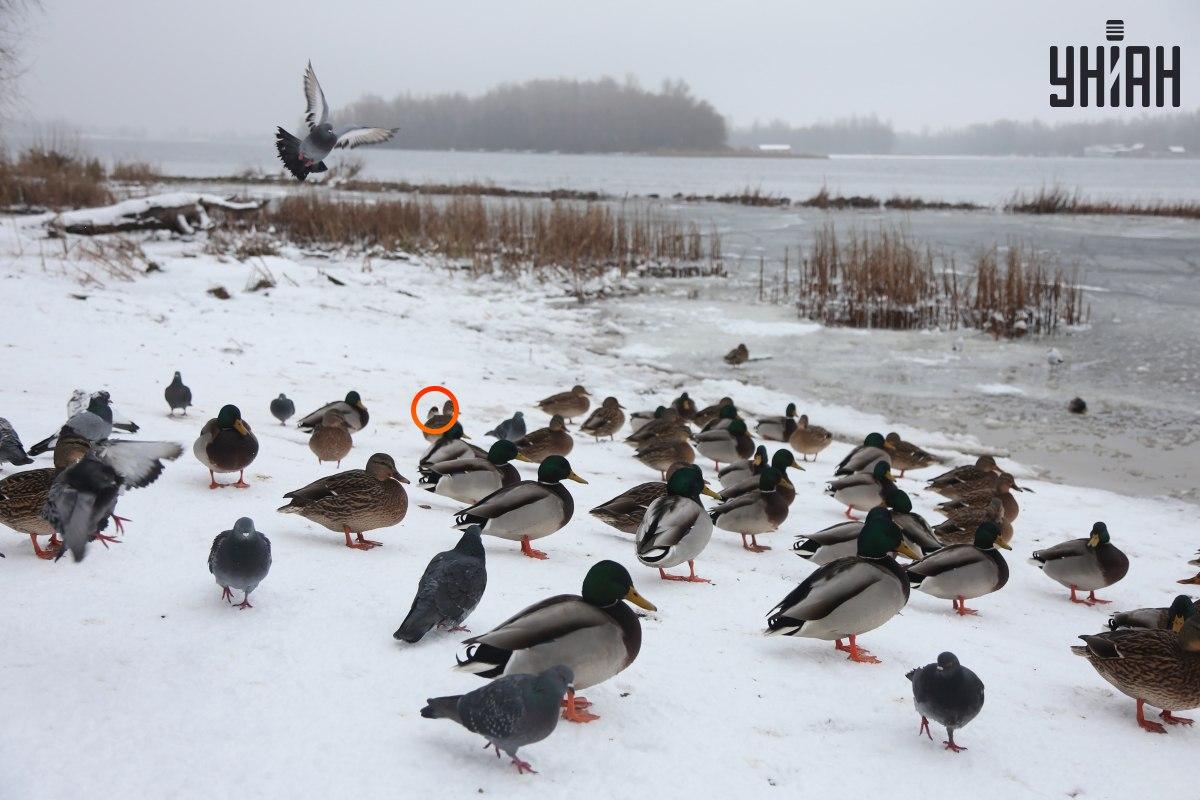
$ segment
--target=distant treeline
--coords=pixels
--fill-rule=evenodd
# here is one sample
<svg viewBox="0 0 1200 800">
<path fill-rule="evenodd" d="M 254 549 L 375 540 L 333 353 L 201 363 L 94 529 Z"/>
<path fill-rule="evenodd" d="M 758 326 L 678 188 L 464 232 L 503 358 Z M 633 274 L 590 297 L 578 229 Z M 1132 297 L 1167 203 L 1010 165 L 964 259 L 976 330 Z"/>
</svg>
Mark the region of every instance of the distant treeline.
<svg viewBox="0 0 1200 800">
<path fill-rule="evenodd" d="M 1058 123 L 1052 125 L 1039 121 L 1002 120 L 937 131 L 895 132 L 890 123 L 873 117 L 858 117 L 798 127 L 779 121 L 733 130 L 729 143 L 736 147 L 756 147 L 762 144 L 788 144 L 793 151 L 822 154 L 1014 155 L 1047 155 L 1070 156 L 1083 155 L 1086 147 L 1097 145 L 1143 144 L 1146 151 L 1161 152 L 1172 146 L 1182 146 L 1192 155 L 1200 154 L 1200 112 L 1163 114 L 1132 119 Z"/>
<path fill-rule="evenodd" d="M 407 149 L 520 150 L 576 152 L 647 152 L 671 150 L 711 150 L 724 148 L 727 137 L 726 120 L 708 103 L 694 97 L 684 81 L 666 81 L 657 93 L 643 89 L 631 78 L 622 83 L 608 78 L 592 81 L 553 79 L 501 85 L 475 98 L 459 93 L 422 97 L 404 95 L 389 101 L 371 95 L 346 108 L 340 118 L 374 125 L 399 126 L 402 132 L 388 145 Z"/>
</svg>

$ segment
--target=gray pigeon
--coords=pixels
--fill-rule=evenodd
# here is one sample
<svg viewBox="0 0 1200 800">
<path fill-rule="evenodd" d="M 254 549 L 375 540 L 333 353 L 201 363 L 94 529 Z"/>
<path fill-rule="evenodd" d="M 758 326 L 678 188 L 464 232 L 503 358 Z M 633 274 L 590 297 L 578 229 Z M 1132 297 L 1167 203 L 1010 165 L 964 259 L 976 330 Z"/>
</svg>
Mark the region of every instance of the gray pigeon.
<svg viewBox="0 0 1200 800">
<path fill-rule="evenodd" d="M 114 426 L 109 394 L 103 390 L 90 396 L 87 408 L 72 412 L 64 425 L 82 437 L 94 443 L 107 439 L 111 434 Z M 34 444 L 29 450 L 29 455 L 37 455 L 54 449 L 58 436 L 58 432 Z"/>
<path fill-rule="evenodd" d="M 182 410 L 185 417 L 187 408 L 192 404 L 192 391 L 183 383 L 180 371 L 176 371 L 171 382 L 164 391 L 164 396 L 169 405 L 171 416 L 177 410 Z"/>
<path fill-rule="evenodd" d="M 523 412 L 517 410 L 511 418 L 507 419 L 500 423 L 492 430 L 487 432 L 485 435 L 492 436 L 497 438 L 515 442 L 526 435 L 526 424 L 524 419 Z"/>
<path fill-rule="evenodd" d="M 418 641 L 433 628 L 463 631 L 461 624 L 477 606 L 484 592 L 487 580 L 484 547 L 481 540 L 481 529 L 478 524 L 467 527 L 454 549 L 436 554 L 429 563 L 419 581 L 416 596 L 406 617 L 394 635 L 395 639 L 413 643 Z"/>
<path fill-rule="evenodd" d="M 519 773 L 536 772 L 529 763 L 518 758 L 517 752 L 520 747 L 543 740 L 553 732 L 559 720 L 561 704 L 565 693 L 573 687 L 574 674 L 569 667 L 560 665 L 548 669 L 538 675 L 518 674 L 499 677 L 487 685 L 463 695 L 431 698 L 421 712 L 422 717 L 434 719 L 443 718 L 455 721 L 470 731 L 484 736 L 495 750 L 498 759 L 502 750 L 510 756 Z"/>
<path fill-rule="evenodd" d="M 109 394 L 103 391 L 91 392 L 85 390 L 75 389 L 67 404 L 67 418 L 73 416 L 87 407 L 92 398 L 102 393 Z M 131 433 L 136 433 L 140 428 L 136 423 L 123 416 L 112 404 L 110 398 L 109 405 L 113 418 L 113 427 L 120 430 Z"/>
<path fill-rule="evenodd" d="M 30 464 L 32 460 L 27 454 L 15 430 L 6 418 L 0 418 L 0 464 L 7 462 L 18 466 Z"/>
<path fill-rule="evenodd" d="M 287 420 L 295 414 L 295 403 L 282 392 L 278 397 L 272 400 L 270 404 L 270 412 L 282 425 L 286 424 Z"/>
<path fill-rule="evenodd" d="M 335 149 L 349 148 L 385 142 L 392 138 L 399 128 L 368 127 L 357 125 L 341 127 L 335 130 L 329 122 L 330 111 L 310 61 L 304 74 L 304 92 L 306 99 L 305 121 L 309 129 L 307 137 L 302 141 L 279 126 L 276 135 L 276 144 L 279 157 L 285 166 L 299 181 L 303 181 L 310 173 L 327 171 L 327 167 L 322 159 Z"/>
<path fill-rule="evenodd" d="M 96 445 L 81 460 L 59 473 L 51 486 L 41 514 L 62 538 L 64 546 L 58 557 L 69 548 L 75 561 L 83 560 L 87 542 L 106 526 L 122 489 L 144 487 L 158 478 L 164 468 L 162 460 L 175 460 L 182 452 L 182 446 L 167 442 L 107 441 Z"/>
<path fill-rule="evenodd" d="M 967 749 L 954 743 L 954 731 L 963 727 L 976 717 L 984 703 L 984 684 L 973 671 L 961 665 L 954 653 L 944 652 L 938 656 L 937 662 L 909 671 L 906 675 L 912 683 L 915 708 L 922 716 L 919 734 L 923 732 L 932 740 L 932 736 L 929 730 L 929 718 L 946 727 L 949 741 L 944 742 L 946 749 L 958 752 Z"/>
<path fill-rule="evenodd" d="M 232 589 L 238 589 L 244 592 L 243 602 L 235 607 L 240 609 L 253 608 L 247 597 L 268 574 L 272 561 L 270 540 L 255 528 L 253 520 L 244 517 L 237 520 L 232 530 L 223 531 L 214 538 L 208 558 L 209 569 L 222 589 L 222 595 L 229 603 L 233 602 Z"/>
</svg>

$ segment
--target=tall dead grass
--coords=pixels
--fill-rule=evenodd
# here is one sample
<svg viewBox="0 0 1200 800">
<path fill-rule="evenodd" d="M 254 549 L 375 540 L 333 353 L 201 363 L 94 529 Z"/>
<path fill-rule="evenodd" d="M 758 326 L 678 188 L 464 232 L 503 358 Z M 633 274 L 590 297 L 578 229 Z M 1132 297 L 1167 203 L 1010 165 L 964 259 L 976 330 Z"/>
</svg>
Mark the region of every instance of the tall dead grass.
<svg viewBox="0 0 1200 800">
<path fill-rule="evenodd" d="M 1010 213 L 1045 214 L 1124 215 L 1174 217 L 1200 219 L 1200 202 L 1186 201 L 1121 202 L 1104 200 L 1092 200 L 1085 197 L 1079 190 L 1071 191 L 1060 185 L 1042 187 L 1036 192 L 1028 195 L 1020 191 L 1014 193 L 1004 208 Z"/>
<path fill-rule="evenodd" d="M 113 197 L 105 183 L 106 177 L 105 169 L 99 160 L 71 154 L 50 148 L 30 147 L 14 159 L 0 153 L 0 207 L 10 211 L 33 212 L 104 205 L 113 202 Z"/>
</svg>

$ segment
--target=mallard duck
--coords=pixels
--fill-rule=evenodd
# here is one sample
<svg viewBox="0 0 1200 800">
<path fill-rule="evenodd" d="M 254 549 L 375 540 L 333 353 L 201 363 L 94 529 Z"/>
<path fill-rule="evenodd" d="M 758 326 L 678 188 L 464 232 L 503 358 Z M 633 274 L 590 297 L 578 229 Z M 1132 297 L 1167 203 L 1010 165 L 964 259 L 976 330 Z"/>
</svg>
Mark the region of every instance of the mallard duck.
<svg viewBox="0 0 1200 800">
<path fill-rule="evenodd" d="M 978 526 L 973 543 L 945 547 L 907 567 L 911 587 L 937 598 L 952 600 L 954 611 L 960 616 L 978 614 L 976 610 L 966 607 L 965 600 L 980 597 L 999 590 L 1007 583 L 1009 571 L 1006 561 L 996 548 L 1012 549 L 998 539 L 1001 530 L 995 522 L 985 522 Z"/>
<path fill-rule="evenodd" d="M 353 433 L 360 431 L 366 426 L 369 420 L 369 414 L 358 392 L 353 390 L 348 392 L 344 399 L 340 401 L 332 401 L 302 418 L 298 423 L 298 427 L 309 432 L 323 420 L 326 412 L 331 410 L 340 413 L 345 417 L 349 430 Z"/>
<path fill-rule="evenodd" d="M 959 499 L 983 491 L 994 490 L 996 476 L 1006 474 L 997 466 L 993 457 L 988 455 L 978 456 L 975 464 L 957 467 L 928 481 L 927 488 L 950 499 Z M 1016 485 L 1014 480 L 1011 488 L 1016 491 L 1026 491 Z"/>
<path fill-rule="evenodd" d="M 745 344 L 740 344 L 724 356 L 725 363 L 736 366 L 745 363 L 749 358 L 749 354 L 748 349 Z"/>
<path fill-rule="evenodd" d="M 1000 541 L 1005 544 L 1010 544 L 1013 534 L 1013 526 L 1004 517 L 1002 501 L 994 497 L 988 504 L 981 506 L 966 506 L 948 511 L 948 519 L 933 527 L 933 532 L 942 545 L 968 544 L 974 540 L 974 530 L 983 522 L 994 522 L 1001 528 Z"/>
<path fill-rule="evenodd" d="M 694 401 L 685 390 L 679 397 L 672 401 L 671 405 L 678 413 L 682 420 L 689 421 L 697 414 L 697 407 Z"/>
<path fill-rule="evenodd" d="M 299 515 L 332 531 L 345 534 L 345 547 L 364 550 L 380 546 L 381 542 L 364 539 L 363 534 L 368 531 L 394 526 L 404 519 L 408 508 L 408 497 L 402 485 L 410 482 L 398 472 L 393 458 L 385 453 L 375 453 L 368 459 L 365 469 L 350 470 L 320 479 L 283 496 L 291 501 L 277 510 L 282 513 Z M 357 534 L 352 542 L 351 534 Z"/>
<path fill-rule="evenodd" d="M 494 442 L 484 459 L 471 456 L 421 466 L 418 485 L 425 490 L 469 504 L 475 503 L 501 488 L 521 481 L 518 471 L 508 462 L 512 460 L 529 461 L 526 457 L 520 454 L 515 444 L 504 439 Z"/>
<path fill-rule="evenodd" d="M 488 632 L 465 640 L 465 658 L 458 660 L 457 669 L 489 678 L 520 673 L 537 673 L 552 666 L 565 665 L 574 672 L 574 687 L 568 691 L 563 718 L 575 722 L 587 722 L 600 718 L 584 710 L 591 705 L 585 698 L 575 696 L 575 692 L 598 684 L 618 674 L 636 659 L 641 646 L 641 630 L 638 617 L 623 601 L 628 601 L 651 612 L 657 608 L 638 593 L 627 570 L 617 562 L 606 560 L 594 564 L 584 578 L 581 595 L 556 595 L 526 608 Z"/>
<path fill-rule="evenodd" d="M 536 481 L 523 481 L 501 488 L 457 513 L 454 526 L 463 531 L 472 524 L 478 524 L 483 534 L 521 542 L 521 552 L 526 556 L 539 559 L 548 558 L 545 553 L 531 547 L 530 542 L 550 535 L 565 526 L 573 516 L 574 502 L 569 490 L 560 483 L 565 480 L 588 483 L 573 471 L 567 459 L 558 455 L 549 455 L 541 462 Z"/>
<path fill-rule="evenodd" d="M 443 433 L 425 452 L 418 461 L 418 468 L 424 467 L 441 462 L 467 458 L 486 457 L 486 452 L 474 447 L 464 440 L 469 438 L 464 432 L 461 423 L 456 422 L 453 426 Z"/>
<path fill-rule="evenodd" d="M 650 503 L 636 532 L 636 556 L 642 564 L 659 570 L 660 578 L 666 580 L 711 583 L 696 575 L 694 561 L 709 543 L 714 525 L 699 500 L 700 493 L 713 497 L 717 496 L 705 483 L 700 468 L 693 465 L 686 465 L 674 473 L 667 481 L 666 494 Z M 689 567 L 689 576 L 669 575 L 665 570 L 686 562 Z"/>
<path fill-rule="evenodd" d="M 701 432 L 706 432 L 718 429 L 724 429 L 729 427 L 733 420 L 741 418 L 736 406 L 731 403 L 722 406 L 719 410 L 716 417 L 708 422 L 702 427 Z"/>
<path fill-rule="evenodd" d="M 639 427 L 626 437 L 625 442 L 636 448 L 653 440 L 661 439 L 666 440 L 689 441 L 693 438 L 690 427 L 682 419 L 674 408 L 659 406 L 655 411 L 655 417 Z"/>
<path fill-rule="evenodd" d="M 921 724 L 917 735 L 924 733 L 932 741 L 929 725 L 930 718 L 945 726 L 949 738 L 944 743 L 945 748 L 955 753 L 968 749 L 954 743 L 954 731 L 964 727 L 979 714 L 984 704 L 985 686 L 973 671 L 961 665 L 954 653 L 944 652 L 938 655 L 937 662 L 910 671 L 905 675 L 912 683 L 915 709 L 921 714 Z"/>
<path fill-rule="evenodd" d="M 760 419 L 756 426 L 756 432 L 761 438 L 773 441 L 787 442 L 798 426 L 796 419 L 796 403 L 788 403 L 783 417 L 765 417 Z"/>
<path fill-rule="evenodd" d="M 249 425 L 242 419 L 239 409 L 233 405 L 224 405 L 217 417 L 208 421 L 203 427 L 193 446 L 193 454 L 210 472 L 210 490 L 230 486 L 247 489 L 248 485 L 244 480 L 244 471 L 255 459 L 258 453 L 259 444 Z M 228 473 L 239 472 L 238 482 L 231 484 L 221 484 L 215 481 L 215 473 Z"/>
<path fill-rule="evenodd" d="M 771 457 L 770 466 L 779 471 L 783 477 L 788 479 L 780 483 L 777 490 L 785 499 L 789 507 L 795 499 L 795 488 L 787 474 L 787 469 L 794 466 L 803 471 L 803 467 L 799 467 L 791 451 L 781 447 Z M 753 474 L 740 481 L 723 489 L 719 494 L 719 499 L 727 501 L 746 493 L 758 489 L 758 479 L 757 474 Z"/>
<path fill-rule="evenodd" d="M 786 498 L 777 489 L 785 483 L 791 484 L 779 471 L 768 466 L 759 473 L 759 488 L 716 506 L 709 513 L 716 527 L 741 534 L 743 548 L 752 552 L 760 553 L 771 548 L 757 543 L 756 536 L 773 532 L 787 519 L 789 507 Z"/>
<path fill-rule="evenodd" d="M 326 412 L 321 423 L 314 428 L 308 443 L 311 450 L 318 459 L 318 464 L 333 460 L 340 469 L 340 461 L 352 450 L 353 442 L 347 422 L 341 414 L 331 410 Z"/>
<path fill-rule="evenodd" d="M 901 479 L 906 471 L 919 469 L 928 467 L 939 462 L 939 459 L 916 445 L 901 439 L 898 433 L 891 432 L 886 435 L 884 447 L 890 455 L 893 468 L 899 469 Z"/>
<path fill-rule="evenodd" d="M 57 556 L 61 548 L 54 527 L 40 515 L 58 470 L 45 468 L 18 472 L 0 479 L 0 523 L 19 533 L 29 536 L 36 556 L 40 559 L 51 560 Z M 40 537 L 50 536 L 48 548 L 43 550 L 36 540 Z"/>
<path fill-rule="evenodd" d="M 57 436 L 53 451 L 53 461 L 55 469 L 61 471 L 81 460 L 92 448 L 92 443 L 89 439 L 74 432 L 68 426 L 64 426 Z"/>
<path fill-rule="evenodd" d="M 969 491 L 964 492 L 958 499 L 945 501 L 935 507 L 947 516 L 953 518 L 958 513 L 971 506 L 987 506 L 994 498 L 1001 502 L 1003 517 L 1008 522 L 1014 522 L 1019 513 L 1019 505 L 1010 492 L 1015 486 L 1013 476 L 1007 473 L 992 475 L 991 481 L 985 480 L 978 483 Z"/>
<path fill-rule="evenodd" d="M 1136 715 L 1138 725 L 1149 732 L 1166 733 L 1163 725 L 1145 719 L 1144 705 L 1149 704 L 1162 709 L 1161 718 L 1166 724 L 1192 724 L 1193 720 L 1173 715 L 1174 710 L 1200 707 L 1200 615 L 1193 615 L 1176 631 L 1168 629 L 1125 629 L 1080 637 L 1086 645 L 1071 647 L 1072 652 L 1087 659 L 1100 675 L 1121 692 L 1137 702 Z"/>
<path fill-rule="evenodd" d="M 1178 595 L 1168 608 L 1145 608 L 1127 612 L 1117 612 L 1111 616 L 1108 625 L 1111 630 L 1126 628 L 1173 630 L 1177 632 L 1188 619 L 1200 610 L 1192 599 L 1185 595 Z"/>
<path fill-rule="evenodd" d="M 640 526 L 646 510 L 652 502 L 666 493 L 667 483 L 662 481 L 653 481 L 639 484 L 606 502 L 592 509 L 588 512 L 606 524 L 624 533 L 634 534 Z M 665 480 L 669 481 L 672 475 L 680 469 L 689 465 L 683 462 L 676 462 L 669 466 L 665 475 Z"/>
<path fill-rule="evenodd" d="M 730 488 L 758 475 L 764 467 L 768 465 L 768 453 L 765 446 L 759 445 L 750 458 L 733 462 L 718 470 L 718 481 L 723 488 Z"/>
<path fill-rule="evenodd" d="M 629 421 L 631 432 L 636 432 L 653 420 L 658 418 L 661 414 L 660 409 L 666 410 L 664 406 L 659 406 L 655 409 L 651 410 L 645 410 L 632 412 L 629 416 Z"/>
<path fill-rule="evenodd" d="M 1102 522 L 1096 522 L 1088 538 L 1071 540 L 1047 549 L 1034 552 L 1030 561 L 1049 577 L 1070 589 L 1070 602 L 1091 605 L 1110 602 L 1095 597 L 1095 590 L 1111 586 L 1125 577 L 1129 567 L 1129 558 L 1111 542 L 1107 526 Z M 1076 590 L 1088 590 L 1090 595 L 1085 599 L 1076 597 Z"/>
<path fill-rule="evenodd" d="M 884 447 L 885 440 L 881 434 L 874 432 L 865 437 L 863 444 L 854 448 L 844 457 L 835 470 L 835 476 L 843 476 L 861 472 L 869 473 L 873 471 L 876 465 L 882 461 L 891 466 L 891 455 Z"/>
<path fill-rule="evenodd" d="M 435 406 L 431 407 L 424 423 L 426 427 L 436 430 L 444 428 L 451 423 L 454 416 L 454 402 L 447 399 L 440 410 Z M 442 435 L 439 433 L 431 433 L 427 431 L 421 431 L 427 442 L 435 442 Z"/>
<path fill-rule="evenodd" d="M 815 462 L 817 455 L 832 443 L 832 434 L 826 429 L 820 426 L 810 425 L 807 415 L 801 415 L 794 430 L 788 440 L 789 446 L 794 450 L 802 454 L 804 462 L 811 455 Z"/>
<path fill-rule="evenodd" d="M 835 641 L 835 649 L 849 653 L 849 660 L 862 663 L 880 663 L 868 651 L 857 648 L 857 636 L 880 627 L 897 614 L 908 602 L 910 590 L 908 577 L 892 556 L 898 551 L 910 557 L 917 555 L 906 547 L 888 509 L 880 507 L 869 512 L 858 538 L 856 555 L 836 560 L 816 570 L 778 604 L 768 615 L 767 635 L 798 636 Z M 849 639 L 848 647 L 841 644 L 844 637 Z"/>
<path fill-rule="evenodd" d="M 731 398 L 727 396 L 722 398 L 718 403 L 708 406 L 696 412 L 689 422 L 701 428 L 719 417 L 720 411 L 724 406 L 733 406 L 734 404 Z"/>
<path fill-rule="evenodd" d="M 731 463 L 748 458 L 755 452 L 755 445 L 748 433 L 746 423 L 740 419 L 735 419 L 725 429 L 714 429 L 695 435 L 696 447 L 700 454 L 714 462 L 714 470 L 719 470 L 720 463 Z"/>
<path fill-rule="evenodd" d="M 551 416 L 561 416 L 571 421 L 576 417 L 583 416 L 590 407 L 590 395 L 582 385 L 575 385 L 571 390 L 555 394 L 543 399 L 537 403 L 538 407 Z"/>
<path fill-rule="evenodd" d="M 692 464 L 695 460 L 695 453 L 693 449 L 686 441 L 655 439 L 645 444 L 635 452 L 635 457 L 644 464 L 660 472 L 666 481 L 666 470 L 677 462 Z"/>
<path fill-rule="evenodd" d="M 580 427 L 580 431 L 593 436 L 597 441 L 604 436 L 614 437 L 615 433 L 622 428 L 625 422 L 624 407 L 619 404 L 617 398 L 610 396 L 605 398 L 601 406 L 594 411 Z"/>
<path fill-rule="evenodd" d="M 534 463 L 540 463 L 550 456 L 568 456 L 572 450 L 574 442 L 573 438 L 566 428 L 562 415 L 555 414 L 545 428 L 538 429 L 517 440 L 516 445 L 521 454 Z"/>
<path fill-rule="evenodd" d="M 883 505 L 887 494 L 897 488 L 891 479 L 889 463 L 881 460 L 876 460 L 870 472 L 855 473 L 834 480 L 828 483 L 825 493 L 846 506 L 845 516 L 850 519 L 858 519 L 851 514 L 852 510 L 868 511 L 875 507 Z"/>
<path fill-rule="evenodd" d="M 812 534 L 797 537 L 792 550 L 799 556 L 819 566 L 830 563 L 836 559 L 854 555 L 857 547 L 857 539 L 863 525 L 863 521 L 849 521 L 834 525 Z M 910 550 L 922 558 L 943 548 L 922 516 L 912 511 L 911 499 L 902 490 L 896 489 L 887 495 L 884 502 L 892 515 L 892 521 L 901 531 L 902 539 Z"/>
</svg>

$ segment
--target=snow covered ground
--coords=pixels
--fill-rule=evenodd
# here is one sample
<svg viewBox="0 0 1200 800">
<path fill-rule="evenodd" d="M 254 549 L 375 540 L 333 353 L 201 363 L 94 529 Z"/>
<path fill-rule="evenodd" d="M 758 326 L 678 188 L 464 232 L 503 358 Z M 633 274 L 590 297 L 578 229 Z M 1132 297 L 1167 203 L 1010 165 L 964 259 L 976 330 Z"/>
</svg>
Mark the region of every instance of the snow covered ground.
<svg viewBox="0 0 1200 800">
<path fill-rule="evenodd" d="M 488 539 L 488 592 L 467 625 L 479 633 L 551 593 L 576 592 L 589 565 L 604 557 L 622 561 L 659 612 L 643 621 L 643 653 L 627 672 L 586 692 L 602 719 L 584 727 L 563 723 L 552 737 L 521 752 L 541 773 L 523 777 L 459 726 L 418 716 L 425 698 L 480 687 L 479 678 L 450 671 L 460 636 L 434 633 L 414 647 L 392 640 L 428 558 L 453 544 L 452 502 L 410 487 L 414 505 L 400 526 L 376 533 L 386 546 L 368 553 L 343 548 L 340 536 L 276 510 L 283 494 L 333 470 L 317 464 L 298 429 L 276 425 L 266 408 L 281 390 L 304 412 L 356 388 L 373 415 L 344 467 L 358 467 L 376 450 L 391 453 L 411 480 L 425 443 L 409 418 L 409 399 L 425 384 L 448 385 L 461 401 L 464 426 L 476 437 L 518 408 L 536 425 L 545 421 L 532 402 L 579 382 L 636 410 L 667 401 L 684 388 L 704 404 L 729 393 L 747 410 L 777 414 L 791 398 L 820 425 L 861 435 L 874 427 L 894 427 L 922 442 L 919 432 L 861 409 L 826 408 L 743 384 L 719 363 L 729 335 L 755 320 L 723 320 L 721 336 L 696 338 L 714 351 L 712 374 L 683 376 L 655 360 L 653 342 L 632 341 L 606 324 L 604 306 L 577 306 L 534 284 L 474 281 L 416 262 L 306 259 L 296 254 L 266 260 L 279 288 L 250 294 L 257 266 L 203 255 L 203 240 L 146 244 L 162 271 L 124 282 L 41 236 L 38 218 L 4 218 L 0 235 L 0 289 L 6 299 L 0 408 L 29 444 L 57 428 L 72 388 L 108 388 L 118 408 L 143 426 L 139 437 L 179 440 L 188 451 L 151 487 L 126 494 L 118 509 L 133 520 L 123 542 L 109 550 L 93 545 L 83 563 L 38 561 L 24 538 L 0 536 L 3 609 L 0 613 L 0 796 L 5 798 L 526 796 L 541 797 L 801 796 L 871 792 L 893 797 L 937 797 L 969 785 L 971 797 L 1125 797 L 1195 790 L 1191 769 L 1200 730 L 1178 729 L 1153 737 L 1135 726 L 1133 701 L 1117 693 L 1067 647 L 1103 627 L 1109 610 L 1168 604 L 1196 546 L 1194 505 L 1033 481 L 1017 519 L 1009 586 L 977 602 L 978 618 L 958 618 L 948 604 L 915 592 L 903 614 L 861 640 L 883 664 L 853 665 L 824 641 L 762 636 L 766 612 L 813 568 L 790 552 L 793 537 L 840 521 L 841 508 L 820 490 L 849 444 L 837 443 L 801 475 L 790 517 L 761 556 L 743 551 L 736 536 L 719 531 L 697 565 L 714 586 L 666 583 L 635 561 L 630 539 L 592 519 L 587 509 L 654 475 L 622 444 L 578 439 L 570 460 L 589 485 L 570 484 L 577 515 L 565 529 L 539 543 L 549 561 L 524 559 L 512 543 Z M 957 756 L 920 736 L 905 672 L 950 649 L 988 684 L 986 708 L 957 738 L 971 749 Z M 1101 595 L 1116 601 L 1106 609 L 1071 605 L 1062 589 L 1023 560 L 1035 548 L 1085 534 L 1100 519 L 1133 561 L 1129 577 Z M 205 567 L 211 539 L 241 516 L 251 516 L 273 542 L 274 567 L 245 612 L 229 608 Z M 262 442 L 245 491 L 214 490 L 189 448 L 204 421 L 228 402 L 238 404 Z M 186 418 L 169 419 L 161 391 L 178 368 L 198 404 Z M 938 498 L 921 490 L 927 471 L 899 481 L 930 520 Z M 234 295 L 223 301 L 205 293 L 219 283 Z M 946 453 L 956 442 L 929 437 Z"/>
</svg>

